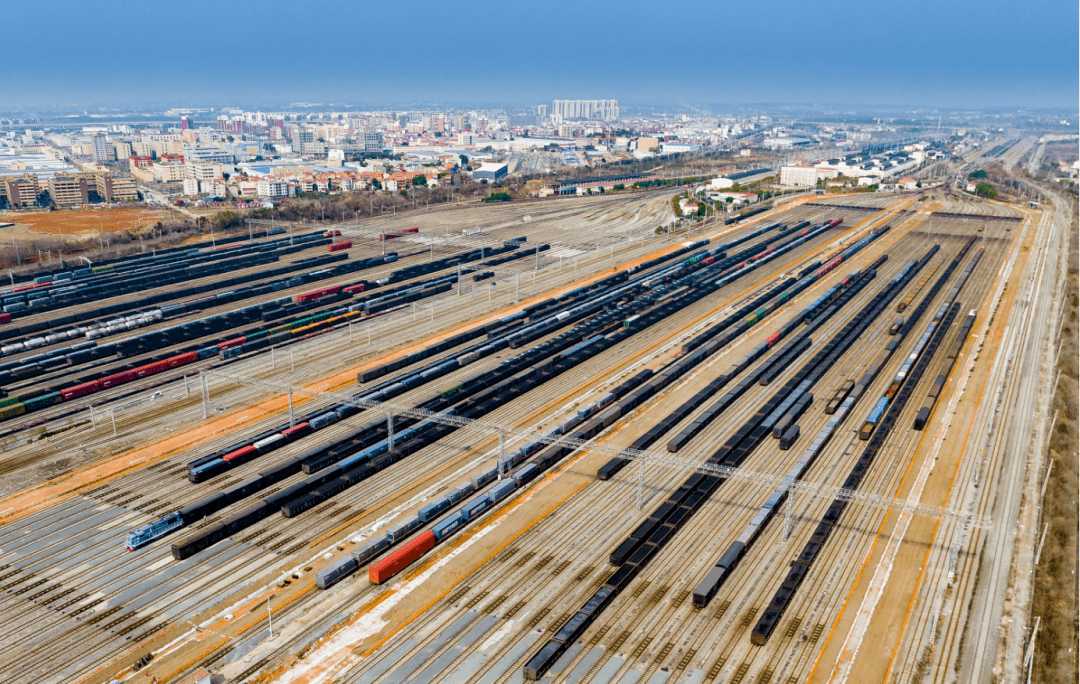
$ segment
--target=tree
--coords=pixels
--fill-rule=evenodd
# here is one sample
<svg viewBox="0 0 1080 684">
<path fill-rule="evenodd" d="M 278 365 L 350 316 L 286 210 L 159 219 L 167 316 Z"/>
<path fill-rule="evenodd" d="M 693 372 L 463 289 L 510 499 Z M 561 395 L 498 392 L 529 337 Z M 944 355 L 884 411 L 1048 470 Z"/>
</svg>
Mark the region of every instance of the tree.
<svg viewBox="0 0 1080 684">
<path fill-rule="evenodd" d="M 988 173 L 983 169 L 979 169 L 969 175 L 969 178 L 977 179 L 986 178 L 988 177 Z"/>
<path fill-rule="evenodd" d="M 87 197 L 88 203 L 94 204 L 105 203 L 105 199 L 95 190 L 88 190 Z"/>
<path fill-rule="evenodd" d="M 621 184 L 616 184 L 613 186 L 613 190 L 616 191 L 621 191 L 625 189 L 625 185 L 620 183 Z"/>
<path fill-rule="evenodd" d="M 998 193 L 994 187 L 988 183 L 983 182 L 976 185 L 975 194 L 978 196 L 994 199 L 998 197 Z"/>
<path fill-rule="evenodd" d="M 0 196 L 0 210 L 7 210 L 9 206 L 8 200 L 6 196 Z"/>
<path fill-rule="evenodd" d="M 413 177 L 412 182 L 414 186 L 427 187 L 428 183 L 426 176 L 422 174 L 419 174 Z"/>
<path fill-rule="evenodd" d="M 48 190 L 43 190 L 39 192 L 36 198 L 37 206 L 42 208 L 46 207 L 52 203 L 51 195 Z"/>
<path fill-rule="evenodd" d="M 230 177 L 230 174 L 228 173 L 223 172 L 222 175 L 223 180 L 228 181 Z"/>
<path fill-rule="evenodd" d="M 467 156 L 462 154 L 463 155 L 459 155 L 460 163 L 460 164 L 463 168 L 468 167 L 469 161 L 468 157 Z"/>
</svg>

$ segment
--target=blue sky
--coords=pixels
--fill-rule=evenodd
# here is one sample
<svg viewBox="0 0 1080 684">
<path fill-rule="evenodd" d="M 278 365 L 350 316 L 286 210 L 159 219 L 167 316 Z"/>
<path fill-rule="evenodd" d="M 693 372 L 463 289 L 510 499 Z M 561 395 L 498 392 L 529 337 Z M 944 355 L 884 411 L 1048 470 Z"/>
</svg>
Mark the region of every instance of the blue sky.
<svg viewBox="0 0 1080 684">
<path fill-rule="evenodd" d="M 15 104 L 82 103 L 135 105 L 151 101 L 199 104 L 315 102 L 344 102 L 372 105 L 417 102 L 493 102 L 526 104 L 554 99 L 617 98 L 622 103 L 789 103 L 963 107 L 1077 107 L 1078 2 L 1063 0 L 956 2 L 947 0 L 904 2 L 649 2 L 634 0 L 615 2 L 488 2 L 362 1 L 161 2 L 44 0 L 12 4 L 4 9 L 6 74 L 0 82 L 0 100 Z"/>
</svg>

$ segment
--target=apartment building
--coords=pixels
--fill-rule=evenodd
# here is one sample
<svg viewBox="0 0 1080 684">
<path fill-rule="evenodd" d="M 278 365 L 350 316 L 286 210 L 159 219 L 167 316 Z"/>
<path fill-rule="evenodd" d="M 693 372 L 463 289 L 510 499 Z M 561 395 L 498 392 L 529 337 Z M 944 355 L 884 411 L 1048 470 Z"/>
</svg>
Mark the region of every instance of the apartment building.
<svg viewBox="0 0 1080 684">
<path fill-rule="evenodd" d="M 95 174 L 95 188 L 97 193 L 109 203 L 133 202 L 138 200 L 138 189 L 134 178 L 126 175 L 114 175 L 107 172 Z"/>
<path fill-rule="evenodd" d="M 235 155 L 231 152 L 213 145 L 203 145 L 183 144 L 183 153 L 184 157 L 187 162 L 214 162 L 224 164 L 235 164 Z"/>
<path fill-rule="evenodd" d="M 563 119 L 599 119 L 610 120 L 619 118 L 619 108 L 617 100 L 554 100 L 552 108 L 552 116 Z"/>
<path fill-rule="evenodd" d="M 5 197 L 12 208 L 20 208 L 33 206 L 36 202 L 40 189 L 37 174 L 24 174 L 20 176 L 9 176 L 0 178 L 0 196 Z"/>
<path fill-rule="evenodd" d="M 95 164 L 102 164 L 108 161 L 109 157 L 105 135 L 101 134 L 95 134 L 92 138 L 92 157 Z"/>
<path fill-rule="evenodd" d="M 186 165 L 186 177 L 201 180 L 211 180 L 222 176 L 222 168 L 220 164 L 213 162 L 188 162 Z"/>
<path fill-rule="evenodd" d="M 287 181 L 283 179 L 273 178 L 265 178 L 257 181 L 257 192 L 260 197 L 275 198 L 287 197 L 289 194 L 289 185 Z"/>
<path fill-rule="evenodd" d="M 173 182 L 182 181 L 186 175 L 186 165 L 181 163 L 165 163 L 163 164 L 155 164 L 153 167 L 153 175 L 155 180 L 161 182 Z"/>
<path fill-rule="evenodd" d="M 785 166 L 781 168 L 780 183 L 783 186 L 812 187 L 816 185 L 818 178 L 818 169 L 813 167 L 803 166 Z"/>
<path fill-rule="evenodd" d="M 89 203 L 88 194 L 90 190 L 96 190 L 96 185 L 93 177 L 82 174 L 72 174 L 68 175 L 54 175 L 48 181 L 48 190 L 53 203 L 60 207 L 78 206 Z"/>
</svg>

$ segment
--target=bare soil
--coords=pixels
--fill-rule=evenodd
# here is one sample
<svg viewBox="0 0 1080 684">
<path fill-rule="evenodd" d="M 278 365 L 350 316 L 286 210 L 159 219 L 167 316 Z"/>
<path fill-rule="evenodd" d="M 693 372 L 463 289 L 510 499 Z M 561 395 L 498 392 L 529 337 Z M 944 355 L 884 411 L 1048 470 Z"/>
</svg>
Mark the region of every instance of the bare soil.
<svg viewBox="0 0 1080 684">
<path fill-rule="evenodd" d="M 25 225 L 29 232 L 53 235 L 77 235 L 83 237 L 101 232 L 112 232 L 134 228 L 140 225 L 150 225 L 164 217 L 163 212 L 145 209 L 124 208 L 114 209 L 58 211 L 12 215 L 10 219 L 21 225 Z"/>
</svg>

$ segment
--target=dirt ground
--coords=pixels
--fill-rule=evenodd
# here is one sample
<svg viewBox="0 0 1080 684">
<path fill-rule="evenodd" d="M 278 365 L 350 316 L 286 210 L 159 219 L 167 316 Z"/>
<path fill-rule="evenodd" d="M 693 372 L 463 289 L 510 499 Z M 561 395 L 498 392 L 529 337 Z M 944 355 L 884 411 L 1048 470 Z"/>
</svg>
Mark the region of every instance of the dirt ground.
<svg viewBox="0 0 1080 684">
<path fill-rule="evenodd" d="M 165 214 L 156 210 L 124 208 L 119 209 L 81 210 L 11 214 L 5 215 L 5 219 L 16 224 L 13 228 L 5 229 L 5 236 L 25 241 L 39 238 L 41 234 L 70 236 L 84 238 L 103 232 L 112 232 L 132 228 L 141 225 L 145 226 L 150 225 L 164 218 Z"/>
</svg>

